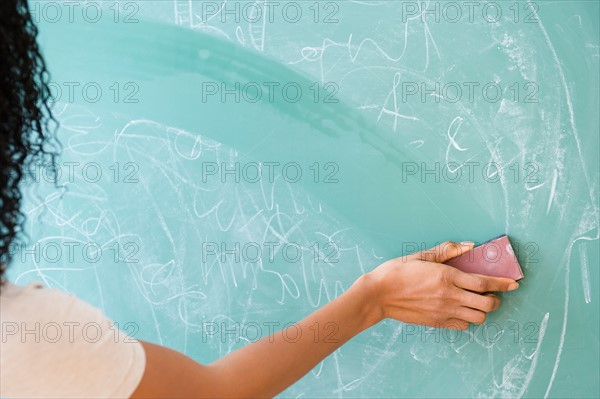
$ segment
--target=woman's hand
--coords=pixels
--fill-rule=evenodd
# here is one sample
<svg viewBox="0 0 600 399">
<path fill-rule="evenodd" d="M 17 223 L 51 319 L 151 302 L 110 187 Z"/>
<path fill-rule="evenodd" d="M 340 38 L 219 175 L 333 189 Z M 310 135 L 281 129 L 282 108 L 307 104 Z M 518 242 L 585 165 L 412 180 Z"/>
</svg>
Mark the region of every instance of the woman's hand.
<svg viewBox="0 0 600 399">
<path fill-rule="evenodd" d="M 486 320 L 486 313 L 499 308 L 500 298 L 488 292 L 501 291 L 509 291 L 518 288 L 518 283 L 511 279 L 466 273 L 441 263 L 473 248 L 473 243 L 457 243 L 449 241 L 434 248 L 387 261 L 360 279 L 368 286 L 375 305 L 375 311 L 380 319 L 390 318 L 409 323 L 441 328 L 458 329 L 463 330 L 468 328 L 469 322 L 480 324 Z"/>
</svg>

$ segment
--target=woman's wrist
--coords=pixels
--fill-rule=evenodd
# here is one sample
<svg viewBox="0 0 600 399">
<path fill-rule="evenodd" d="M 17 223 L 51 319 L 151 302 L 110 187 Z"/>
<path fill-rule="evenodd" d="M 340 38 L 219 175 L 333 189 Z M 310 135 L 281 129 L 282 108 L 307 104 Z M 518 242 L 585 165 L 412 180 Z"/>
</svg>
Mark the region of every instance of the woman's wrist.
<svg viewBox="0 0 600 399">
<path fill-rule="evenodd" d="M 362 331 L 377 324 L 385 318 L 384 315 L 383 308 L 379 302 L 380 292 L 376 278 L 371 274 L 367 273 L 358 278 L 350 288 L 347 294 L 354 296 L 357 304 L 357 316 L 361 318 Z"/>
</svg>

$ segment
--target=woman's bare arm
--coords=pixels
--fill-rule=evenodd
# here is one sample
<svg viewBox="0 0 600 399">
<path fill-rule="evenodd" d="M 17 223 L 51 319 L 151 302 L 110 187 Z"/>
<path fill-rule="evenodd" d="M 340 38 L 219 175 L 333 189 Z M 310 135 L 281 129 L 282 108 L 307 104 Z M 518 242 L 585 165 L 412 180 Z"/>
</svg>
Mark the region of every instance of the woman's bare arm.
<svg viewBox="0 0 600 399">
<path fill-rule="evenodd" d="M 297 324 L 298 328 L 290 327 L 287 332 L 280 331 L 248 345 L 206 366 L 201 365 L 179 353 L 160 346 L 143 342 L 147 358 L 146 373 L 133 397 L 210 397 L 214 398 L 229 397 L 271 397 L 282 391 L 300 378 L 327 356 L 354 336 L 380 320 L 374 309 L 368 309 L 367 289 L 358 287 L 363 283 L 358 283 L 342 295 L 310 315 Z M 318 334 L 314 329 L 318 326 Z"/>
<path fill-rule="evenodd" d="M 362 276 L 343 294 L 296 324 L 300 328 L 290 327 L 286 334 L 279 332 L 247 345 L 208 365 L 202 365 L 182 354 L 158 345 L 142 342 L 146 353 L 146 371 L 132 398 L 182 397 L 273 397 L 299 379 L 326 357 L 357 334 L 386 318 L 440 328 L 467 329 L 469 322 L 484 323 L 487 312 L 495 310 L 501 304 L 498 297 L 487 292 L 514 290 L 518 285 L 514 280 L 464 273 L 441 263 L 468 250 L 473 246 L 447 242 L 435 248 L 386 262 L 373 271 Z"/>
</svg>

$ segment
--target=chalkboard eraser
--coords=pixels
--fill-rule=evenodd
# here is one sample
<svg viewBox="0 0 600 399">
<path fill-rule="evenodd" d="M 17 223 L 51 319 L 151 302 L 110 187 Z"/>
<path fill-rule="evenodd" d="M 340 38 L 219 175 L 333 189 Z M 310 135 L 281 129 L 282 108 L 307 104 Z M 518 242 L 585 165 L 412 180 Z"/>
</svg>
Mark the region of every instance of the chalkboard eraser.
<svg viewBox="0 0 600 399">
<path fill-rule="evenodd" d="M 476 247 L 469 251 L 447 261 L 444 263 L 465 272 L 500 277 L 505 277 L 517 280 L 523 279 L 524 275 L 509 239 L 507 235 L 502 235 Z"/>
</svg>

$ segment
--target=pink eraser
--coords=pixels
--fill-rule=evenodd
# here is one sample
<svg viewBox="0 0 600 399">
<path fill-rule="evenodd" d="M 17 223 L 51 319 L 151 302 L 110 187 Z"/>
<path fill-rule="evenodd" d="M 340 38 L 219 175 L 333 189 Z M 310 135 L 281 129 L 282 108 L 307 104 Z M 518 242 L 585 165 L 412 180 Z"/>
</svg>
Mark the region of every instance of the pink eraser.
<svg viewBox="0 0 600 399">
<path fill-rule="evenodd" d="M 461 271 L 499 277 L 505 277 L 517 280 L 522 279 L 524 275 L 515 254 L 507 235 L 502 235 L 487 242 L 471 250 L 445 262 L 445 264 L 455 267 Z"/>
</svg>

